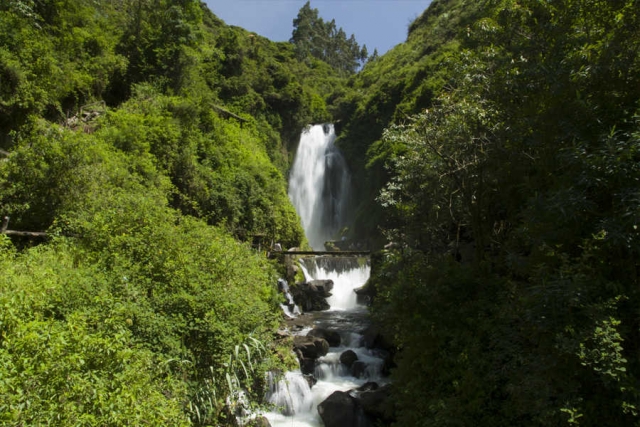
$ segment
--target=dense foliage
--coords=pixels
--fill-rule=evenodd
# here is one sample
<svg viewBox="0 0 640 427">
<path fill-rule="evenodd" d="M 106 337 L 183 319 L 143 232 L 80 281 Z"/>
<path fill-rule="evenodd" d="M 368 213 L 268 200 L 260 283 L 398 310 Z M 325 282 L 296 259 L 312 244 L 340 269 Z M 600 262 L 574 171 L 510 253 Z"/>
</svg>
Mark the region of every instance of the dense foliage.
<svg viewBox="0 0 640 427">
<path fill-rule="evenodd" d="M 407 42 L 377 58 L 306 4 L 296 19 L 291 43 L 276 43 L 224 23 L 196 0 L 7 0 L 0 4 L 0 214 L 10 216 L 10 229 L 49 232 L 45 240 L 0 237 L 0 422 L 4 425 L 225 425 L 240 402 L 242 388 L 254 402 L 262 396 L 264 371 L 282 362 L 271 334 L 278 321 L 275 285 L 278 269 L 249 247 L 252 240 L 293 246 L 305 243 L 298 219 L 287 198 L 284 179 L 298 135 L 305 124 L 339 118 L 340 143 L 355 177 L 360 213 L 350 233 L 380 243 L 393 240 L 396 249 L 382 252 L 372 280 L 378 292 L 372 311 L 398 348 L 394 373 L 397 426 L 640 425 L 640 230 L 640 3 L 636 0 L 597 1 L 585 0 L 437 0 L 410 26 Z"/>
<path fill-rule="evenodd" d="M 305 124 L 330 118 L 323 94 L 340 87 L 338 74 L 320 61 L 298 62 L 291 43 L 274 43 L 243 30 L 227 26 L 196 0 L 123 0 L 98 2 L 91 0 L 7 0 L 0 8 L 0 215 L 10 217 L 9 230 L 47 231 L 47 239 L 31 240 L 0 235 L 0 422 L 4 425 L 228 425 L 244 390 L 253 403 L 264 397 L 264 371 L 282 363 L 273 335 L 279 319 L 276 291 L 277 268 L 251 247 L 251 241 L 266 245 L 276 241 L 287 247 L 305 243 L 299 220 L 288 199 L 284 177 L 295 141 Z"/>
<path fill-rule="evenodd" d="M 89 135 L 39 121 L 29 133 L 22 131 L 21 140 L 3 166 L 3 195 L 13 199 L 3 207 L 25 216 L 24 225 L 32 215 L 41 221 L 51 221 L 51 242 L 18 252 L 5 237 L 3 241 L 0 301 L 4 309 L 0 315 L 2 372 L 0 418 L 9 425 L 128 424 L 138 419 L 165 425 L 209 422 L 224 415 L 225 397 L 233 395 L 246 380 L 248 389 L 260 393 L 251 376 L 229 362 L 238 345 L 267 341 L 277 321 L 274 305 L 276 272 L 273 267 L 247 246 L 233 240 L 227 232 L 168 207 L 172 181 L 157 168 L 149 152 L 123 150 L 102 132 L 118 132 L 118 126 L 107 126 Z M 246 365 L 254 358 L 256 374 L 268 359 L 264 348 L 239 354 Z M 212 399 L 200 400 L 202 392 L 212 395 Z"/>
<path fill-rule="evenodd" d="M 383 237 L 379 232 L 378 226 L 384 222 L 387 215 L 375 199 L 390 177 L 385 165 L 389 157 L 404 149 L 400 146 L 382 142 L 383 130 L 392 124 L 404 121 L 411 115 L 431 106 L 435 97 L 446 83 L 448 78 L 448 71 L 445 65 L 458 50 L 460 43 L 456 36 L 473 21 L 478 13 L 478 3 L 461 0 L 443 1 L 436 0 L 410 27 L 407 42 L 398 45 L 379 58 L 370 60 L 358 74 L 351 79 L 347 88 L 335 94 L 332 98 L 333 108 L 340 121 L 337 128 L 339 135 L 338 144 L 343 151 L 354 174 L 361 178 L 353 181 L 359 198 L 355 201 L 359 206 L 356 219 L 352 228 L 353 237 L 372 240 L 376 244 L 383 244 Z"/>
<path fill-rule="evenodd" d="M 410 77 L 415 65 L 406 65 L 404 90 L 375 93 L 383 102 L 358 101 L 356 114 L 370 117 L 363 108 L 386 108 L 384 117 L 395 121 L 369 149 L 369 167 L 381 162 L 389 167 L 377 200 L 385 210 L 385 238 L 395 241 L 401 250 L 387 252 L 375 280 L 379 294 L 373 311 L 399 346 L 395 379 L 398 425 L 448 426 L 455 425 L 497 426 L 570 425 L 601 426 L 640 425 L 640 261 L 640 54 L 640 4 L 634 0 L 612 2 L 511 0 L 486 1 L 462 14 L 460 1 L 438 1 L 412 26 L 408 44 L 441 34 L 443 20 L 463 22 L 437 50 L 424 57 L 425 65 L 438 59 L 440 70 L 427 78 Z M 387 64 L 385 55 L 363 71 L 356 82 L 363 82 L 374 67 Z M 424 85 L 425 98 L 414 97 L 418 85 Z M 342 143 L 349 150 L 347 135 Z"/>
</svg>

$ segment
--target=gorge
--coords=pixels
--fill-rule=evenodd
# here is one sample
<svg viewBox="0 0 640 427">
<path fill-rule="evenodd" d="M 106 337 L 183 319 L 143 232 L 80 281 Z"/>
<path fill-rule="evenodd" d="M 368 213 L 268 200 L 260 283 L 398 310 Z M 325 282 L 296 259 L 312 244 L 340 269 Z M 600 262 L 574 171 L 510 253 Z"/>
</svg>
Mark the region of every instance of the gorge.
<svg viewBox="0 0 640 427">
<path fill-rule="evenodd" d="M 406 40 L 382 55 L 371 55 L 337 25 L 307 3 L 295 19 L 291 40 L 278 43 L 222 21 L 199 0 L 7 0 L 0 2 L 0 217 L 10 217 L 0 231 L 0 424 L 14 427 L 26 425 L 82 425 L 233 426 L 239 407 L 256 408 L 268 397 L 290 415 L 273 412 L 273 423 L 319 423 L 317 407 L 354 403 L 364 412 L 379 397 L 368 390 L 330 396 L 361 385 L 367 362 L 375 379 L 382 352 L 355 343 L 368 327 L 351 288 L 368 281 L 366 308 L 384 336 L 392 338 L 393 361 L 384 361 L 382 382 L 394 409 L 394 420 L 379 416 L 376 422 L 397 427 L 501 426 L 552 427 L 639 426 L 640 406 L 640 0 L 591 1 L 583 0 L 435 0 L 407 26 Z M 358 249 L 359 242 L 372 251 L 370 261 L 332 256 L 303 261 L 307 284 L 330 309 L 293 320 L 317 317 L 311 330 L 292 328 L 282 335 L 283 309 L 296 305 L 279 293 L 278 278 L 288 277 L 271 248 Z M 312 372 L 319 382 L 307 390 L 300 379 Z M 298 384 L 287 393 L 277 384 L 281 377 Z M 364 10 L 361 16 L 377 2 L 356 2 Z M 301 372 L 284 373 L 302 360 Z"/>
</svg>

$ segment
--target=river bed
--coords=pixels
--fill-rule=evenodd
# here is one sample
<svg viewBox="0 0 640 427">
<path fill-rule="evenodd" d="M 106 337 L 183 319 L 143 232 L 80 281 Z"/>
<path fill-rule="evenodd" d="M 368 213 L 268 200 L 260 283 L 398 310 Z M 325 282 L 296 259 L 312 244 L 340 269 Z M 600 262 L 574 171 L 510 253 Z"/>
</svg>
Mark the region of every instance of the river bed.
<svg viewBox="0 0 640 427">
<path fill-rule="evenodd" d="M 378 350 L 366 348 L 363 344 L 363 333 L 369 325 L 367 307 L 357 301 L 354 290 L 362 286 L 368 279 L 370 272 L 369 262 L 339 259 L 333 260 L 324 258 L 316 261 L 307 261 L 303 269 L 308 280 L 321 279 L 333 280 L 334 286 L 331 297 L 326 299 L 332 308 L 326 311 L 306 313 L 287 322 L 292 334 L 304 336 L 313 328 L 322 328 L 339 332 L 341 339 L 340 346 L 330 347 L 327 354 L 317 359 L 313 376 L 318 381 L 310 388 L 307 381 L 299 370 L 286 373 L 284 378 L 274 381 L 268 400 L 276 406 L 275 410 L 265 415 L 273 427 L 285 426 L 292 427 L 316 427 L 324 425 L 316 407 L 335 391 L 347 391 L 356 389 L 371 381 L 383 385 L 386 381 L 381 374 L 385 356 Z M 361 369 L 355 372 L 340 361 L 340 354 L 351 349 L 357 356 Z"/>
</svg>

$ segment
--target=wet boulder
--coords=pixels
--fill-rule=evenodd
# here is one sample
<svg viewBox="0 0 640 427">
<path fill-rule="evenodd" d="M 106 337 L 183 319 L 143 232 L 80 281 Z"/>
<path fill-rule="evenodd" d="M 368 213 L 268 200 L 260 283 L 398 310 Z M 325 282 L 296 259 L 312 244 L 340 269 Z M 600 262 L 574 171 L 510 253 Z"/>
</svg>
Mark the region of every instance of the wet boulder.
<svg viewBox="0 0 640 427">
<path fill-rule="evenodd" d="M 308 283 L 309 288 L 318 294 L 324 297 L 329 297 L 333 294 L 330 293 L 334 286 L 334 282 L 329 279 L 324 280 L 313 280 Z"/>
<path fill-rule="evenodd" d="M 290 289 L 294 302 L 304 311 L 322 311 L 327 310 L 331 307 L 325 299 L 332 294 L 328 291 L 333 288 L 333 281 L 329 280 L 317 280 L 299 284 L 297 284 Z"/>
<path fill-rule="evenodd" d="M 360 378 L 364 377 L 366 373 L 367 365 L 364 361 L 357 360 L 352 363 L 351 368 L 351 373 L 354 377 L 359 378 Z"/>
<path fill-rule="evenodd" d="M 294 352 L 300 352 L 304 358 L 316 359 L 327 354 L 329 349 L 329 344 L 325 339 L 317 337 L 309 336 L 296 336 L 294 339 Z"/>
<path fill-rule="evenodd" d="M 340 356 L 340 362 L 349 368 L 351 368 L 354 363 L 358 360 L 358 357 L 356 353 L 352 350 L 345 350 Z"/>
<path fill-rule="evenodd" d="M 313 374 L 304 374 L 303 372 L 303 376 L 305 380 L 306 380 L 308 384 L 310 389 L 316 384 L 318 380 L 315 378 Z"/>
<path fill-rule="evenodd" d="M 307 336 L 319 337 L 324 339 L 328 342 L 330 347 L 337 347 L 341 344 L 341 339 L 340 334 L 336 331 L 331 330 L 324 328 L 315 328 L 309 332 Z"/>
<path fill-rule="evenodd" d="M 361 287 L 354 290 L 357 296 L 357 302 L 360 304 L 371 305 L 376 294 L 376 290 L 374 285 L 369 280 Z"/>
<path fill-rule="evenodd" d="M 377 390 L 379 387 L 378 383 L 369 381 L 371 382 L 367 382 L 361 386 L 354 390 L 357 392 L 361 392 L 368 391 Z"/>
<path fill-rule="evenodd" d="M 299 358 L 300 369 L 303 375 L 311 375 L 312 377 L 315 372 L 316 360 L 311 358 L 307 358 L 301 357 L 303 358 Z"/>
<path fill-rule="evenodd" d="M 362 410 L 357 404 L 354 398 L 347 392 L 335 391 L 328 398 L 318 405 L 317 409 L 325 427 L 357 427 L 368 425 Z"/>
</svg>

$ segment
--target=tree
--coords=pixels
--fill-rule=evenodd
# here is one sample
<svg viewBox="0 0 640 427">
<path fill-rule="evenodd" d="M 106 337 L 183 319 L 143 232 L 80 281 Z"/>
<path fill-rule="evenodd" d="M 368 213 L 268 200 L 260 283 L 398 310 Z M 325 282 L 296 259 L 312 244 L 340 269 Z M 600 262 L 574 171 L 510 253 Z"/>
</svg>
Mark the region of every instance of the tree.
<svg viewBox="0 0 640 427">
<path fill-rule="evenodd" d="M 347 74 L 353 74 L 366 60 L 366 49 L 360 48 L 353 34 L 348 39 L 344 30 L 336 26 L 335 20 L 326 23 L 319 15 L 318 9 L 312 9 L 309 0 L 300 10 L 293 22 L 294 27 L 290 41 L 295 46 L 298 58 L 303 59 L 311 56 L 326 62 L 336 69 Z"/>
<path fill-rule="evenodd" d="M 379 198 L 393 218 L 386 231 L 404 250 L 388 254 L 377 279 L 380 299 L 374 309 L 401 348 L 395 380 L 403 385 L 396 397 L 401 406 L 398 425 L 586 425 L 637 425 L 640 369 L 638 326 L 640 235 L 636 226 L 640 204 L 637 191 L 640 175 L 638 103 L 640 69 L 637 1 L 605 2 L 545 2 L 533 1 L 494 1 L 484 5 L 481 16 L 465 29 L 461 48 L 446 60 L 446 82 L 432 106 L 387 129 L 382 143 L 393 156 L 389 166 L 392 178 Z"/>
</svg>

